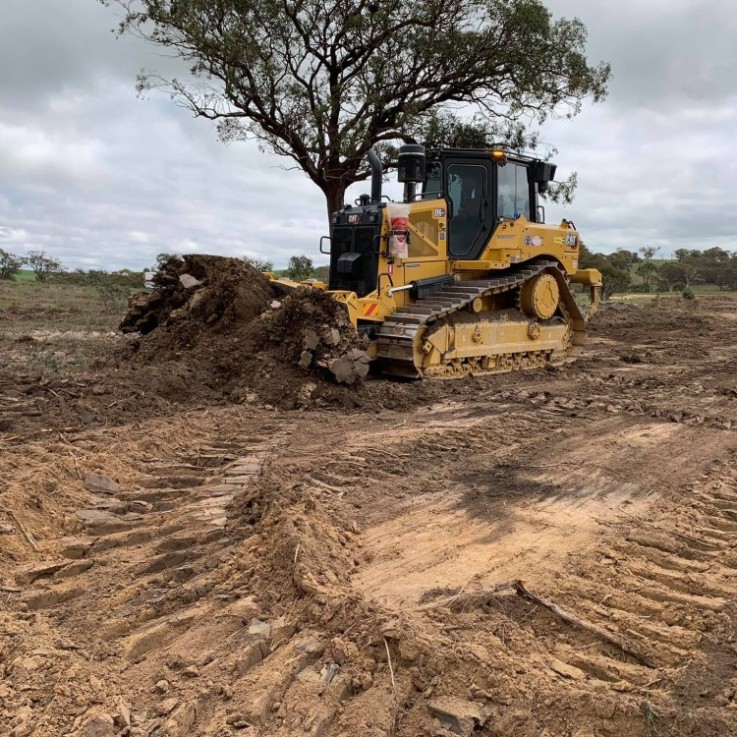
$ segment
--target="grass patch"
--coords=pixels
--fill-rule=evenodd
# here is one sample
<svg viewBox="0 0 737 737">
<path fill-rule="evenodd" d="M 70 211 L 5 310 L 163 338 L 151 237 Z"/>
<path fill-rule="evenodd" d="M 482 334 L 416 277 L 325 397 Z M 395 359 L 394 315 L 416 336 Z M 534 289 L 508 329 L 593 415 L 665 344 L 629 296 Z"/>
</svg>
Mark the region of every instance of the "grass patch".
<svg viewBox="0 0 737 737">
<path fill-rule="evenodd" d="M 690 287 L 697 295 L 731 296 L 737 293 L 737 292 L 720 289 L 716 284 L 697 284 Z"/>
<path fill-rule="evenodd" d="M 31 281 L 31 282 L 35 281 L 35 275 L 32 270 L 22 269 L 16 274 L 15 281 Z"/>
<path fill-rule="evenodd" d="M 117 311 L 110 311 L 110 305 L 95 287 L 53 283 L 43 283 L 26 279 L 0 282 L 0 319 L 11 330 L 21 332 L 36 329 L 47 329 L 63 331 L 110 331 L 116 329 L 126 309 L 125 300 L 116 305 Z"/>
</svg>

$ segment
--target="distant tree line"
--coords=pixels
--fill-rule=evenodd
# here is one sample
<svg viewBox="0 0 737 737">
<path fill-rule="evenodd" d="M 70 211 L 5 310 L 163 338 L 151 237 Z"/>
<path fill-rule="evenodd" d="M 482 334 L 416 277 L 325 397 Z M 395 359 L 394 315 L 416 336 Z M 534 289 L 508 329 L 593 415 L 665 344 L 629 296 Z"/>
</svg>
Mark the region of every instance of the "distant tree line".
<svg viewBox="0 0 737 737">
<path fill-rule="evenodd" d="M 732 252 L 716 247 L 702 251 L 693 249 L 676 249 L 676 260 L 658 260 L 659 247 L 648 246 L 640 248 L 638 252 L 620 248 L 611 254 L 594 253 L 581 243 L 579 266 L 583 268 L 595 268 L 601 271 L 604 285 L 603 294 L 605 300 L 617 293 L 655 293 L 679 292 L 692 297 L 692 287 L 696 285 L 712 285 L 724 290 L 737 290 L 737 252 Z"/>
<path fill-rule="evenodd" d="M 46 256 L 43 251 L 33 251 L 23 258 L 0 249 L 0 280 L 15 280 L 25 265 L 33 271 L 36 281 L 45 282 L 52 281 L 79 286 L 105 287 L 114 286 L 129 289 L 144 287 L 145 271 L 137 271 L 126 269 L 110 272 L 98 269 L 83 269 L 67 270 L 59 260 Z M 303 255 L 291 256 L 287 269 L 280 270 L 280 274 L 294 281 L 317 280 L 327 282 L 329 266 L 314 266 L 312 259 Z M 273 261 L 243 256 L 242 260 L 257 270 L 264 272 L 274 272 Z M 169 253 L 159 253 L 151 271 L 156 271 L 162 268 L 167 261 L 176 255 Z"/>
<path fill-rule="evenodd" d="M 634 251 L 621 248 L 610 254 L 595 253 L 581 242 L 579 268 L 596 268 L 603 274 L 603 296 L 605 300 L 617 293 L 638 292 L 643 293 L 690 292 L 695 285 L 710 284 L 724 290 L 737 290 L 737 252 L 732 252 L 716 247 L 702 251 L 693 249 L 679 249 L 675 251 L 676 260 L 658 260 L 658 247 L 646 246 Z M 112 301 L 117 302 L 132 289 L 142 288 L 144 281 L 144 272 L 125 269 L 112 272 L 92 269 L 66 270 L 59 260 L 46 256 L 43 251 L 33 251 L 23 258 L 0 249 L 0 280 L 14 280 L 25 265 L 33 271 L 36 281 L 43 282 L 53 281 L 69 284 L 94 287 Z M 291 256 L 288 267 L 278 274 L 294 281 L 317 280 L 327 283 L 329 266 L 314 266 L 312 259 L 303 255 Z M 272 261 L 243 256 L 243 261 L 262 272 L 275 272 Z M 162 253 L 157 256 L 154 271 L 160 268 L 173 254 Z"/>
<path fill-rule="evenodd" d="M 126 289 L 143 288 L 144 282 L 144 272 L 125 269 L 111 272 L 95 269 L 86 270 L 80 269 L 56 273 L 53 278 L 54 282 L 83 286 L 97 287 L 101 284 L 110 284 L 122 287 Z"/>
<path fill-rule="evenodd" d="M 78 269 L 72 271 L 65 269 L 59 260 L 48 256 L 42 251 L 33 251 L 23 258 L 0 249 L 0 280 L 15 280 L 25 265 L 32 271 L 37 282 L 46 283 L 50 282 L 89 287 L 96 289 L 106 311 L 112 313 L 119 312 L 125 308 L 128 298 L 133 290 L 141 289 L 144 284 L 144 272 L 125 269 L 112 272 L 92 269 L 88 270 Z"/>
<path fill-rule="evenodd" d="M 329 269 L 328 265 L 315 267 L 312 260 L 308 257 L 303 255 L 291 256 L 287 268 L 281 271 L 281 275 L 293 281 L 298 281 L 315 280 L 327 283 L 328 281 Z M 269 261 L 264 261 L 248 257 L 243 257 L 244 261 L 258 270 L 264 272 L 274 272 L 273 262 Z"/>
<path fill-rule="evenodd" d="M 14 280 L 24 266 L 28 266 L 33 272 L 37 281 L 45 282 L 52 276 L 65 270 L 59 260 L 46 256 L 43 251 L 31 251 L 27 256 L 19 257 L 0 248 L 0 280 Z"/>
</svg>

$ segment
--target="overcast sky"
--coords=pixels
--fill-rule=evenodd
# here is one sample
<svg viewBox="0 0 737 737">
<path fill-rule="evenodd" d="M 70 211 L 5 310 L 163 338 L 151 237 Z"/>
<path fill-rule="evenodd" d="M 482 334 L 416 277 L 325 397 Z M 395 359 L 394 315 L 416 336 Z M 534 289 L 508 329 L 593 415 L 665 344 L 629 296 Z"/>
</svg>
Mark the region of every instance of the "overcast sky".
<svg viewBox="0 0 737 737">
<path fill-rule="evenodd" d="M 282 169 L 290 163 L 259 151 L 255 143 L 220 144 L 212 123 L 195 119 L 160 92 L 138 98 L 134 80 L 141 67 L 166 72 L 174 63 L 133 38 L 117 39 L 111 32 L 117 16 L 95 0 L 0 0 L 0 248 L 20 254 L 39 248 L 72 268 L 141 268 L 150 265 L 159 251 L 265 257 L 284 267 L 292 254 L 304 253 L 321 263 L 317 242 L 327 227 L 323 194 L 300 173 Z M 737 176 L 737 10 L 733 0 L 625 0 L 597 4 L 588 0 L 547 0 L 555 16 L 580 17 L 589 29 L 589 61 L 609 60 L 614 68 L 609 97 L 602 105 L 587 105 L 574 121 L 552 121 L 543 128 L 543 139 L 558 147 L 559 178 L 577 170 L 580 182 L 575 202 L 566 209 L 548 205 L 548 222 L 564 216 L 573 219 L 591 248 L 602 251 L 656 244 L 667 255 L 679 247 L 736 249 L 737 211 L 731 200 Z"/>
</svg>

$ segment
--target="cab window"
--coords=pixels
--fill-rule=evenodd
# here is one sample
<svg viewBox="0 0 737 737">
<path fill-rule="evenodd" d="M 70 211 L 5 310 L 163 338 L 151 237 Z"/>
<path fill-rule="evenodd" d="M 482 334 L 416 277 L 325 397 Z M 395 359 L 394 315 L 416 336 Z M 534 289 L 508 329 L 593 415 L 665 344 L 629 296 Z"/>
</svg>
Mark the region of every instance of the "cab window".
<svg viewBox="0 0 737 737">
<path fill-rule="evenodd" d="M 442 184 L 442 164 L 438 161 L 431 161 L 428 165 L 426 179 L 423 186 L 423 192 L 422 199 L 438 199 L 444 192 Z"/>
<path fill-rule="evenodd" d="M 497 166 L 498 188 L 497 216 L 506 219 L 514 219 L 520 215 L 524 215 L 527 219 L 531 221 L 530 192 L 530 186 L 527 174 L 527 167 L 521 164 L 509 162 L 504 166 Z"/>
</svg>

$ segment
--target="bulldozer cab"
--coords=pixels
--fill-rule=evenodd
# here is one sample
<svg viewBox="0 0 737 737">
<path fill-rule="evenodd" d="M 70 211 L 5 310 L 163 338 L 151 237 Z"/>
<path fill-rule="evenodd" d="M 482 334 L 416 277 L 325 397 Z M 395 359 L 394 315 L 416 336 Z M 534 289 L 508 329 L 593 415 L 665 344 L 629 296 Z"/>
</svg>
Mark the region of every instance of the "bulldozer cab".
<svg viewBox="0 0 737 737">
<path fill-rule="evenodd" d="M 404 202 L 410 206 L 418 198 L 426 200 L 446 199 L 448 219 L 448 257 L 453 260 L 478 260 L 499 222 L 524 216 L 530 222 L 538 222 L 537 195 L 545 190 L 555 173 L 555 165 L 518 155 L 508 155 L 499 150 L 451 149 L 425 149 L 421 146 L 411 144 L 400 148 L 399 181 L 405 183 Z M 355 205 L 349 205 L 332 215 L 331 247 L 328 252 L 330 256 L 329 289 L 334 291 L 353 292 L 360 298 L 372 293 L 377 287 L 381 254 L 386 249 L 385 214 L 386 205 L 381 196 L 382 171 L 378 157 L 373 150 L 369 154 L 372 171 L 372 195 L 363 195 Z"/>
<path fill-rule="evenodd" d="M 498 223 L 504 219 L 511 220 L 523 215 L 530 222 L 538 222 L 537 195 L 544 191 L 555 172 L 555 165 L 522 157 L 507 156 L 500 151 L 442 149 L 428 151 L 428 172 L 423 188 L 423 199 L 445 198 L 448 204 L 448 250 L 450 258 L 470 260 L 478 258 Z"/>
</svg>

